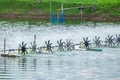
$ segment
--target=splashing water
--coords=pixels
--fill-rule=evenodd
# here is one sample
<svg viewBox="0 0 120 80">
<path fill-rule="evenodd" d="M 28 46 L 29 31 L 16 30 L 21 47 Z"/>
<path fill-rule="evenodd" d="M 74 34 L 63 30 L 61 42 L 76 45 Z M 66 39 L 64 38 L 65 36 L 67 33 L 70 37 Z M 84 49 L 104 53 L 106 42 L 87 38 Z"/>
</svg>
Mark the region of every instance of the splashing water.
<svg viewBox="0 0 120 80">
<path fill-rule="evenodd" d="M 22 23 L 18 22 L 14 23 L 2 22 L 0 24 L 0 35 L 1 33 L 0 42 L 1 46 L 0 47 L 0 48 L 4 47 L 2 45 L 3 45 L 3 41 L 6 36 L 7 40 L 7 47 L 10 48 L 17 48 L 19 44 L 23 41 L 24 41 L 29 44 L 33 41 L 33 37 L 35 33 L 37 37 L 37 44 L 38 46 L 42 46 L 44 45 L 44 41 L 51 40 L 51 42 L 55 45 L 57 40 L 62 39 L 65 41 L 67 39 L 71 39 L 74 43 L 78 43 L 84 39 L 81 38 L 86 37 L 90 37 L 88 38 L 92 41 L 95 36 L 100 36 L 103 41 L 105 41 L 105 36 L 106 38 L 108 34 L 114 35 L 115 37 L 115 34 L 120 34 L 120 25 L 116 24 L 97 24 L 96 26 L 90 25 L 92 24 L 85 26 L 87 25 L 71 25 L 68 27 L 62 27 L 58 25 L 54 26 L 50 26 L 38 25 L 40 26 L 34 25 L 30 25 L 26 22 Z"/>
</svg>

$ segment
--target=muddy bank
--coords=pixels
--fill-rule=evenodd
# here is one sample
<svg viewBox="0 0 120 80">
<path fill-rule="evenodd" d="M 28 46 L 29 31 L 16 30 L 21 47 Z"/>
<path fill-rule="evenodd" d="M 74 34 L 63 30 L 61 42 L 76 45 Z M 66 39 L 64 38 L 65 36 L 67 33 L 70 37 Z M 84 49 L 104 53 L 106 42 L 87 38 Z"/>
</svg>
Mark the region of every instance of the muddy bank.
<svg viewBox="0 0 120 80">
<path fill-rule="evenodd" d="M 3 19 L 49 19 L 49 14 L 17 14 L 9 13 L 7 14 L 0 14 L 0 18 Z M 83 17 L 83 20 L 90 21 L 120 21 L 120 16 L 117 17 L 113 16 L 99 15 L 83 15 L 82 19 Z M 78 15 L 65 15 L 65 20 L 80 20 L 80 16 Z M 56 15 L 55 16 L 56 18 Z"/>
</svg>

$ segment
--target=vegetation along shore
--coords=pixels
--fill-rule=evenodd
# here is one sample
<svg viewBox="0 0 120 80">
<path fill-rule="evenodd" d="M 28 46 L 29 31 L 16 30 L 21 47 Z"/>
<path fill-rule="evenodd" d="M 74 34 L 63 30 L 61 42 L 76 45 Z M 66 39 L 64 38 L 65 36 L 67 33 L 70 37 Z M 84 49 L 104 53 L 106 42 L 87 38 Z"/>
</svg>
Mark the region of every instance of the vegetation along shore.
<svg viewBox="0 0 120 80">
<path fill-rule="evenodd" d="M 64 11 L 65 19 L 68 20 L 79 20 L 80 13 L 80 9 L 76 7 L 83 7 L 82 11 L 83 19 L 83 20 L 90 21 L 120 21 L 120 1 L 118 0 L 86 0 L 63 0 L 64 5 L 63 5 L 67 10 Z M 0 18 L 15 19 L 21 18 L 28 19 L 49 19 L 50 9 L 50 0 L 0 0 Z M 54 16 L 57 16 L 58 11 L 61 7 L 62 0 L 51 0 L 52 6 L 52 10 L 51 10 L 54 14 Z M 72 8 L 70 9 L 67 8 Z"/>
</svg>

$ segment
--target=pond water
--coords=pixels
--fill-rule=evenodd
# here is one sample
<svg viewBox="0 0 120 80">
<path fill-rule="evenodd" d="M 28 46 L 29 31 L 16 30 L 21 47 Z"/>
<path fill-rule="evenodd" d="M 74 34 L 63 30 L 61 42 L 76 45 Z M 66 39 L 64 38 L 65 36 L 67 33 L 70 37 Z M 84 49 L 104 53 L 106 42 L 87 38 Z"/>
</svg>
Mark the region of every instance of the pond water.
<svg viewBox="0 0 120 80">
<path fill-rule="evenodd" d="M 120 80 L 120 48 L 103 48 L 103 52 L 89 51 L 71 51 L 59 52 L 55 52 L 52 54 L 32 54 L 24 56 L 18 58 L 2 57 L 0 55 L 0 80 Z M 104 41 L 108 34 L 114 35 L 115 37 L 115 34 L 120 34 L 120 24 L 116 24 L 110 23 L 109 24 L 105 23 L 98 23 L 94 26 L 92 23 L 80 25 L 70 25 L 69 27 L 65 27 L 58 25 L 51 26 L 47 25 L 41 25 L 38 23 L 30 26 L 28 22 L 16 22 L 12 23 L 7 21 L 1 21 L 0 24 L 0 50 L 3 50 L 4 37 L 7 41 L 7 49 L 13 49 L 17 48 L 19 44 L 23 41 L 25 41 L 26 42 L 28 47 L 30 46 L 30 41 L 31 43 L 34 39 L 34 35 L 35 33 L 37 37 L 36 42 L 37 40 L 37 46 L 45 46 L 44 41 L 51 40 L 54 46 L 55 44 L 56 46 L 56 41 L 60 39 L 66 40 L 67 39 L 71 39 L 74 43 L 78 43 L 83 40 L 81 39 L 84 37 L 88 37 L 92 42 L 92 39 L 96 36 L 101 36 L 101 40 L 103 40 Z"/>
</svg>

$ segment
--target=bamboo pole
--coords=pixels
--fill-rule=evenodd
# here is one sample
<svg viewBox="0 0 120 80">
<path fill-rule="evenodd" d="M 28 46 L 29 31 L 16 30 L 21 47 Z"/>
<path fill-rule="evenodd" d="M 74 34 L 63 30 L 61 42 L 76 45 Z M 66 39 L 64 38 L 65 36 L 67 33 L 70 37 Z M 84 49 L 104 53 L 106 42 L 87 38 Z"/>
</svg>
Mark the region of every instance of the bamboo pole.
<svg viewBox="0 0 120 80">
<path fill-rule="evenodd" d="M 67 10 L 76 9 L 83 8 L 87 8 L 87 6 L 82 6 L 78 7 L 73 7 L 61 9 L 57 9 L 61 11 L 63 10 Z"/>
<path fill-rule="evenodd" d="M 4 53 L 6 53 L 6 38 L 4 38 Z"/>
</svg>

